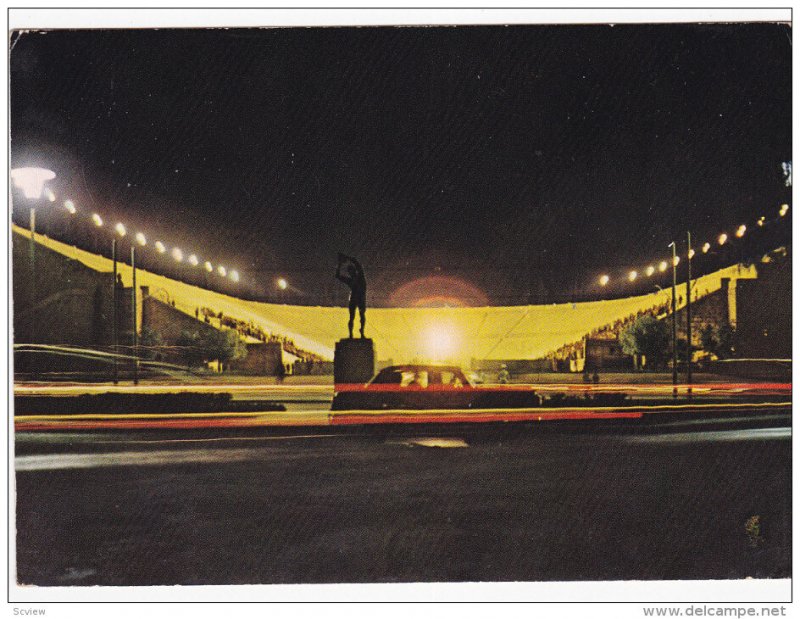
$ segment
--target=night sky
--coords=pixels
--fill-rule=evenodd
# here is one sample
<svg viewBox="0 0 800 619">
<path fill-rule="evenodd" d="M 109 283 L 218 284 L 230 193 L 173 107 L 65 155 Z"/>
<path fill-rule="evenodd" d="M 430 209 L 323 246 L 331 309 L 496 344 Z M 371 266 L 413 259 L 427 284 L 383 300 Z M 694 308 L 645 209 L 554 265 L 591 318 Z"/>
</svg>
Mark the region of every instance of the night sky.
<svg viewBox="0 0 800 619">
<path fill-rule="evenodd" d="M 668 255 L 667 243 L 691 230 L 698 242 L 764 215 L 774 215 L 791 194 L 783 182 L 781 163 L 791 159 L 791 31 L 787 25 L 716 25 L 355 28 L 199 30 L 62 31 L 13 35 L 11 58 L 12 166 L 39 164 L 58 172 L 54 189 L 86 212 L 95 210 L 216 263 L 239 269 L 243 295 L 274 298 L 274 278 L 281 274 L 291 281 L 290 302 L 341 304 L 347 292 L 333 277 L 338 250 L 359 257 L 367 269 L 370 305 L 389 305 L 392 292 L 417 277 L 454 276 L 484 291 L 491 303 L 554 302 L 596 293 L 596 275 L 639 267 Z M 85 242 L 79 225 L 52 235 Z M 14 218 L 27 226 L 22 208 Z"/>
</svg>

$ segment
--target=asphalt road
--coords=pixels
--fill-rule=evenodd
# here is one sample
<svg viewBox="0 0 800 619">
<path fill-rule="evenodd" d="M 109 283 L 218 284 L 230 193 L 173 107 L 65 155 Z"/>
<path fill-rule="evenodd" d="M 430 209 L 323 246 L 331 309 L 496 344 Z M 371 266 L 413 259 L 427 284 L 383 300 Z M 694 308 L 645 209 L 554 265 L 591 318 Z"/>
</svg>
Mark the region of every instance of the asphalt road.
<svg viewBox="0 0 800 619">
<path fill-rule="evenodd" d="M 16 521 L 17 581 L 42 586 L 382 582 L 781 578 L 791 576 L 791 449 L 789 412 L 765 410 L 717 421 L 689 415 L 642 425 L 607 422 L 535 424 L 455 424 L 320 428 L 252 428 L 163 431 L 16 432 Z"/>
</svg>

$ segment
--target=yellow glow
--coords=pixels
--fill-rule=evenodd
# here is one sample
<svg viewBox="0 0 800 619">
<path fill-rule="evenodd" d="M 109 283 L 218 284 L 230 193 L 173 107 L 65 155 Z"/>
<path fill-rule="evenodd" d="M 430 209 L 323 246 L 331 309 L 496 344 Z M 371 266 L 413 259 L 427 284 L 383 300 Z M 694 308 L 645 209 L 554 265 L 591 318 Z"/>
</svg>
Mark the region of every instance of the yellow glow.
<svg viewBox="0 0 800 619">
<path fill-rule="evenodd" d="M 538 305 L 460 308 L 369 308 L 367 329 L 374 342 L 378 359 L 402 363 L 424 362 L 423 331 L 433 324 L 452 330 L 458 347 L 453 362 L 464 363 L 473 358 L 497 360 L 541 358 L 567 344 L 579 342 L 590 332 L 600 330 L 641 311 L 648 311 L 664 302 L 664 293 L 650 293 L 600 301 Z M 137 285 L 148 285 L 152 290 L 163 289 L 176 303 L 176 309 L 193 318 L 196 307 L 208 307 L 245 322 L 252 321 L 266 332 L 291 338 L 300 349 L 318 354 L 329 360 L 333 359 L 335 342 L 347 334 L 348 311 L 346 307 L 317 307 L 247 301 L 168 278 L 151 272 L 138 270 Z M 112 269 L 111 259 L 39 235 L 37 243 L 99 272 L 110 273 Z M 724 279 L 756 278 L 756 266 L 735 265 L 695 279 L 699 298 L 720 291 Z M 28 242 L 29 231 L 11 223 L 14 236 Z M 130 281 L 130 265 L 118 264 L 125 281 Z"/>
<path fill-rule="evenodd" d="M 208 261 L 207 260 L 204 264 L 204 267 L 206 271 L 210 273 L 211 272 L 213 271 L 213 267 L 211 263 Z"/>
<path fill-rule="evenodd" d="M 171 254 L 174 259 L 178 262 L 182 262 L 183 260 L 183 252 L 178 248 L 176 247 L 172 250 Z"/>
<path fill-rule="evenodd" d="M 634 270 L 629 273 L 628 278 L 631 282 L 635 281 L 638 275 L 637 271 Z"/>
<path fill-rule="evenodd" d="M 115 226 L 115 230 L 119 235 L 120 237 L 124 237 L 126 234 L 126 230 L 125 226 L 121 223 L 117 223 Z"/>
<path fill-rule="evenodd" d="M 719 245 L 721 246 L 725 244 L 727 242 L 728 236 L 728 235 L 724 233 L 719 236 L 718 241 Z"/>
<path fill-rule="evenodd" d="M 160 253 L 162 254 L 166 252 L 166 249 L 164 245 L 161 241 L 156 241 L 155 246 L 156 250 Z"/>
<path fill-rule="evenodd" d="M 92 217 L 93 223 L 94 221 L 95 226 L 100 227 L 103 225 L 103 221 L 99 214 L 95 213 L 93 213 Z"/>
<path fill-rule="evenodd" d="M 665 261 L 663 261 L 659 263 L 658 270 L 661 272 L 665 272 L 668 266 L 668 263 Z"/>
<path fill-rule="evenodd" d="M 75 214 L 76 212 L 76 208 L 74 202 L 70 200 L 65 200 L 64 205 L 65 209 L 71 214 Z"/>
<path fill-rule="evenodd" d="M 779 214 L 782 218 L 784 216 L 788 213 L 789 209 L 789 205 L 787 204 L 783 204 L 780 209 Z"/>
<path fill-rule="evenodd" d="M 695 256 L 695 251 L 693 248 L 688 251 L 688 258 L 691 259 Z"/>
<path fill-rule="evenodd" d="M 673 261 L 673 265 L 677 267 L 680 261 L 680 257 L 678 256 L 674 256 Z"/>
<path fill-rule="evenodd" d="M 224 277 L 226 276 L 227 271 L 225 267 L 221 265 L 219 265 L 217 270 L 219 274 L 220 275 Z"/>
<path fill-rule="evenodd" d="M 281 290 L 285 290 L 288 288 L 288 284 L 287 280 L 283 278 L 279 278 L 277 281 L 277 285 Z"/>
<path fill-rule="evenodd" d="M 198 259 L 195 254 L 191 254 L 188 259 L 188 262 L 193 266 L 197 266 L 199 263 Z"/>
<path fill-rule="evenodd" d="M 432 323 L 423 328 L 420 347 L 424 355 L 428 360 L 436 362 L 449 361 L 454 361 L 459 356 L 461 338 L 458 330 L 454 324 L 442 323 Z"/>
<path fill-rule="evenodd" d="M 651 265 L 649 265 L 646 269 L 646 275 L 649 277 L 653 275 L 655 271 L 655 267 Z"/>
<path fill-rule="evenodd" d="M 746 227 L 744 224 L 740 225 L 736 232 L 736 236 L 739 238 L 743 237 L 746 231 Z"/>
<path fill-rule="evenodd" d="M 41 168 L 17 168 L 11 170 L 11 176 L 14 186 L 22 190 L 26 198 L 31 199 L 39 199 L 42 193 L 44 187 L 44 183 L 55 178 L 56 174 L 49 170 Z"/>
<path fill-rule="evenodd" d="M 710 249 L 710 243 L 707 242 L 703 244 L 702 251 L 703 253 L 707 253 Z"/>
<path fill-rule="evenodd" d="M 599 282 L 601 286 L 605 286 L 608 284 L 609 280 L 610 279 L 608 275 L 602 275 L 599 280 Z"/>
<path fill-rule="evenodd" d="M 135 235 L 136 241 L 140 246 L 145 246 L 146 244 L 146 238 L 143 233 L 139 232 Z"/>
<path fill-rule="evenodd" d="M 230 279 L 235 282 L 239 282 L 239 275 L 237 271 L 233 269 L 230 273 Z"/>
</svg>

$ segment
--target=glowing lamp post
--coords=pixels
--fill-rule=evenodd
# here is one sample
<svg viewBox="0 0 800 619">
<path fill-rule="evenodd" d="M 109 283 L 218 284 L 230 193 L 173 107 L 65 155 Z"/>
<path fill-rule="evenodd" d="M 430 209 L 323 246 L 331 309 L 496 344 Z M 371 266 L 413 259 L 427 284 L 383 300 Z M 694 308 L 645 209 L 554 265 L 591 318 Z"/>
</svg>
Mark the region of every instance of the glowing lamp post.
<svg viewBox="0 0 800 619">
<path fill-rule="evenodd" d="M 31 167 L 17 168 L 11 170 L 11 176 L 14 186 L 22 190 L 25 197 L 30 200 L 38 200 L 44 190 L 44 184 L 48 181 L 52 180 L 56 177 L 55 173 L 48 169 Z"/>
<path fill-rule="evenodd" d="M 677 277 L 677 267 L 679 260 L 676 254 L 676 243 L 673 241 L 668 247 L 672 248 L 673 255 L 672 264 L 672 336 L 673 370 L 673 397 L 677 397 L 677 380 L 678 376 L 677 371 L 677 301 L 676 297 Z"/>
<path fill-rule="evenodd" d="M 45 183 L 55 178 L 55 173 L 50 170 L 42 168 L 27 167 L 11 169 L 11 178 L 14 186 L 21 190 L 26 199 L 31 201 L 30 212 L 30 287 L 30 320 L 29 339 L 32 343 L 35 337 L 36 313 L 36 292 L 37 288 L 36 275 L 35 242 L 35 207 L 43 192 Z"/>
</svg>

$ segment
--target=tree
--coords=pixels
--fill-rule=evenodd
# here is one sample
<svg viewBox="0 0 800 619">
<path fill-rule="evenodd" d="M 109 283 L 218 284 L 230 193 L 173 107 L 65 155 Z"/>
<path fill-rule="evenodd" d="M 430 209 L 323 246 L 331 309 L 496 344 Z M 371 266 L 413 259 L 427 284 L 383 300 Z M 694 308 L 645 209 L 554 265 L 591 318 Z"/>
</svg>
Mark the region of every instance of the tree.
<svg viewBox="0 0 800 619">
<path fill-rule="evenodd" d="M 183 330 L 176 341 L 176 346 L 181 348 L 181 355 L 189 367 L 200 365 L 204 359 L 203 349 L 198 331 L 189 331 Z"/>
<path fill-rule="evenodd" d="M 663 365 L 669 353 L 670 337 L 669 328 L 665 322 L 661 321 L 650 315 L 646 315 L 637 319 L 620 334 L 619 341 L 624 353 L 637 357 L 645 357 L 650 366 Z"/>
<path fill-rule="evenodd" d="M 156 359 L 160 354 L 159 348 L 163 345 L 163 340 L 160 333 L 148 327 L 143 327 L 139 339 L 139 344 L 142 357 L 146 359 Z"/>
<path fill-rule="evenodd" d="M 201 339 L 200 345 L 203 351 L 204 356 L 207 361 L 217 361 L 223 364 L 227 363 L 231 361 L 243 358 L 247 355 L 247 350 L 246 346 L 236 331 L 229 329 L 215 329 L 207 332 Z"/>
<path fill-rule="evenodd" d="M 712 353 L 720 359 L 730 358 L 734 352 L 735 336 L 735 330 L 726 322 L 718 326 L 707 325 L 701 330 L 700 337 L 702 346 L 705 351 Z"/>
</svg>

